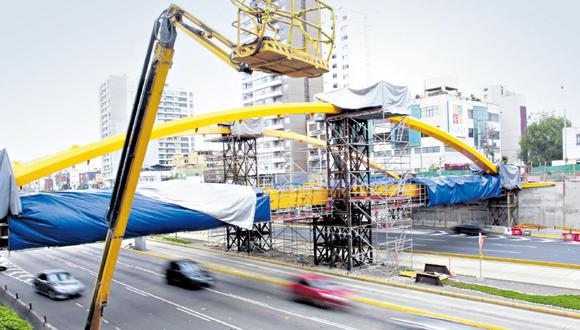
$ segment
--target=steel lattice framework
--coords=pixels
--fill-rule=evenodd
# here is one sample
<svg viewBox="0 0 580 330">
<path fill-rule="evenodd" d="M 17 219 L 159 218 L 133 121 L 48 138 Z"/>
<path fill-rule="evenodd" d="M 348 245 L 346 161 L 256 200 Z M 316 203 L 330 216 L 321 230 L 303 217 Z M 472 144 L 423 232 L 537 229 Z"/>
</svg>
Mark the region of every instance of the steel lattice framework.
<svg viewBox="0 0 580 330">
<path fill-rule="evenodd" d="M 319 219 L 315 219 L 313 227 L 314 249 L 314 264 L 327 264 L 331 267 L 343 266 L 349 270 L 356 267 L 373 262 L 372 233 L 372 226 L 370 184 L 371 173 L 369 161 L 369 154 L 370 150 L 368 128 L 369 122 L 365 119 L 357 119 L 347 114 L 329 117 L 325 121 L 327 137 L 327 179 L 332 207 L 332 215 Z"/>
<path fill-rule="evenodd" d="M 257 186 L 258 180 L 257 146 L 255 137 L 248 138 L 231 135 L 227 135 L 222 138 L 223 152 L 224 176 L 224 183 L 244 185 Z M 254 252 L 264 252 L 272 249 L 271 222 L 264 222 L 262 223 L 254 224 L 252 229 L 250 230 L 234 226 L 226 226 L 226 249 L 249 253 Z"/>
</svg>

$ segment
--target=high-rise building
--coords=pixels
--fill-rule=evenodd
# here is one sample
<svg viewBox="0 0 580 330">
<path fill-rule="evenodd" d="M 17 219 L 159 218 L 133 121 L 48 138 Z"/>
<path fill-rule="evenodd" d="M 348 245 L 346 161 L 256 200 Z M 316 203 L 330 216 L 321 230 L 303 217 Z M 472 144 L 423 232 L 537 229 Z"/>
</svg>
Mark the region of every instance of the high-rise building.
<svg viewBox="0 0 580 330">
<path fill-rule="evenodd" d="M 244 106 L 249 106 L 278 103 L 311 101 L 316 93 L 322 92 L 323 88 L 322 77 L 312 78 L 293 78 L 256 72 L 252 74 L 242 74 L 242 101 Z M 291 141 L 270 137 L 263 137 L 258 142 L 257 148 L 258 154 L 260 183 L 304 180 L 299 173 L 307 173 L 308 148 L 305 144 L 295 141 Z M 306 135 L 307 131 L 306 125 L 307 115 L 291 115 L 278 117 L 264 117 L 264 128 L 288 131 Z M 295 26 L 292 37 L 292 45 L 299 48 L 305 42 L 301 31 Z M 289 33 L 289 28 L 282 26 L 278 34 L 281 41 L 287 40 Z M 290 0 L 280 0 L 277 5 L 281 9 L 290 8 Z M 311 0 L 307 0 L 300 5 L 309 8 L 315 3 Z M 246 42 L 251 41 L 254 36 L 248 34 Z M 317 17 L 309 17 L 309 20 L 315 20 Z"/>
<path fill-rule="evenodd" d="M 507 156 L 509 162 L 515 162 L 519 157 L 520 148 L 519 143 L 526 130 L 527 124 L 527 116 L 526 99 L 524 95 L 507 90 L 505 86 L 501 85 L 494 85 L 483 88 L 483 101 L 498 105 L 501 116 L 501 147 L 503 156 Z"/>
<path fill-rule="evenodd" d="M 102 139 L 126 133 L 136 91 L 136 84 L 125 75 L 112 75 L 99 87 L 99 100 L 100 130 Z M 193 115 L 193 93 L 187 89 L 175 88 L 166 84 L 157 113 L 156 122 L 164 122 Z M 186 154 L 194 150 L 194 139 L 190 137 L 167 137 L 150 142 L 144 163 L 144 167 L 149 167 L 155 165 L 170 165 L 171 160 L 175 154 Z M 121 152 L 117 151 L 102 157 L 102 174 L 105 185 L 111 186 L 115 178 L 116 172 L 119 165 Z"/>
<path fill-rule="evenodd" d="M 499 107 L 494 104 L 484 102 L 473 95 L 468 97 L 463 96 L 457 88 L 454 81 L 447 79 L 436 79 L 425 81 L 425 93 L 423 97 L 415 99 L 410 108 L 410 116 L 437 127 L 460 139 L 483 154 L 493 162 L 498 162 L 501 158 L 501 151 L 502 139 Z M 394 135 L 388 133 L 392 126 L 388 123 L 375 122 L 374 133 L 376 137 L 385 136 L 384 143 L 375 143 L 374 150 L 374 160 L 391 167 L 399 162 L 394 159 L 404 157 L 407 164 L 398 164 L 402 169 L 410 169 L 416 172 L 447 168 L 456 169 L 462 165 L 471 163 L 465 156 L 440 141 L 412 130 L 401 139 L 402 144 L 390 143 Z"/>
<path fill-rule="evenodd" d="M 325 92 L 347 87 L 354 88 L 363 88 L 370 85 L 370 50 L 368 40 L 368 25 L 366 15 L 349 8 L 339 7 L 335 12 L 335 43 L 329 61 L 329 72 L 323 75 L 323 88 Z M 309 172 L 313 175 L 312 180 L 317 180 L 316 176 L 325 178 L 326 164 L 326 151 L 310 145 L 308 156 L 308 164 Z M 322 120 L 323 116 L 319 115 L 311 117 L 307 124 L 308 136 L 322 140 L 326 139 L 324 124 Z M 331 20 L 324 20 L 328 24 Z"/>
</svg>

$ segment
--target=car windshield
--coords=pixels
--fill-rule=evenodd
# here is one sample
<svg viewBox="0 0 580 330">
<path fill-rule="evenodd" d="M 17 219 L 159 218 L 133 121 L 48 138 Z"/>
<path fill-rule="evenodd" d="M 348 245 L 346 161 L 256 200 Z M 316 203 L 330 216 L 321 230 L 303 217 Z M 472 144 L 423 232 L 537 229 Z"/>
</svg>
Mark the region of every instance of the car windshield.
<svg viewBox="0 0 580 330">
<path fill-rule="evenodd" d="M 201 271 L 201 268 L 196 264 L 192 262 L 180 262 L 179 265 L 180 270 L 184 271 L 182 272 L 195 273 Z"/>
<path fill-rule="evenodd" d="M 65 272 L 60 272 L 58 273 L 53 273 L 47 274 L 47 277 L 48 281 L 57 282 L 67 281 L 73 279 L 73 278 L 69 273 Z"/>
</svg>

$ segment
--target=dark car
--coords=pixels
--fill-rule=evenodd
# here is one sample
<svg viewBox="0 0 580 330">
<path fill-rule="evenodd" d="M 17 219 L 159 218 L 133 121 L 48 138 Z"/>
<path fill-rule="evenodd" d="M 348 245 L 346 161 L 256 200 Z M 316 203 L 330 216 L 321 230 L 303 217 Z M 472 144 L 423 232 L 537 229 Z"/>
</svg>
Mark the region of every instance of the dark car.
<svg viewBox="0 0 580 330">
<path fill-rule="evenodd" d="M 473 236 L 478 235 L 481 233 L 485 236 L 488 232 L 484 228 L 478 225 L 473 225 L 461 224 L 463 225 L 458 225 L 454 227 L 454 229 L 455 233 L 460 234 L 464 234 Z"/>
<path fill-rule="evenodd" d="M 181 260 L 174 260 L 168 263 L 166 271 L 166 275 L 167 283 L 173 285 L 178 285 L 186 287 L 207 287 L 213 285 L 214 280 L 209 272 L 196 262 L 188 259 L 183 259 Z"/>
<path fill-rule="evenodd" d="M 298 274 L 292 276 L 288 288 L 294 300 L 311 303 L 318 306 L 325 307 L 331 307 L 346 308 L 350 306 L 349 291 L 333 283 L 329 277 L 317 274 Z"/>
<path fill-rule="evenodd" d="M 45 294 L 52 299 L 64 299 L 82 295 L 85 287 L 81 282 L 72 276 L 69 272 L 62 270 L 52 270 L 39 273 L 33 282 L 33 287 L 37 293 Z"/>
</svg>

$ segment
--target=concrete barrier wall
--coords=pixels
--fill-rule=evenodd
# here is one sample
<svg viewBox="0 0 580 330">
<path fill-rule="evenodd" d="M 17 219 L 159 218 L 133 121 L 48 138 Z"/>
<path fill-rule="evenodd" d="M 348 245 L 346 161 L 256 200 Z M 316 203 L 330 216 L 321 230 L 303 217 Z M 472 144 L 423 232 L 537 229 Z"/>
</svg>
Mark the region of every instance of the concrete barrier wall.
<svg viewBox="0 0 580 330">
<path fill-rule="evenodd" d="M 570 181 L 564 183 L 559 183 L 553 187 L 526 189 L 519 192 L 519 223 L 534 224 L 550 227 L 569 227 L 580 228 L 580 182 Z"/>
<path fill-rule="evenodd" d="M 447 227 L 452 227 L 459 224 L 486 224 L 489 218 L 489 213 L 486 202 L 479 204 L 465 204 L 445 206 L 413 208 L 413 225 L 424 226 Z"/>
</svg>

